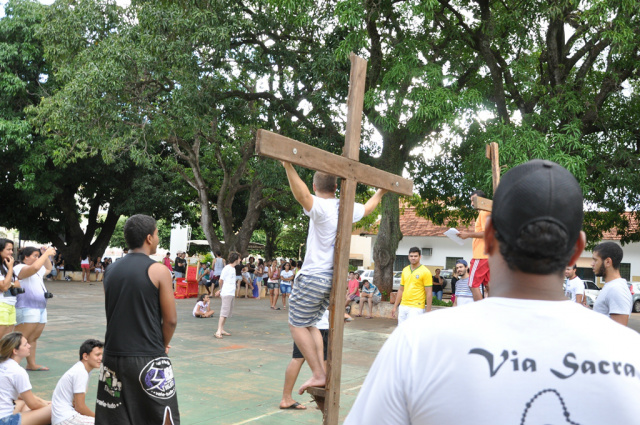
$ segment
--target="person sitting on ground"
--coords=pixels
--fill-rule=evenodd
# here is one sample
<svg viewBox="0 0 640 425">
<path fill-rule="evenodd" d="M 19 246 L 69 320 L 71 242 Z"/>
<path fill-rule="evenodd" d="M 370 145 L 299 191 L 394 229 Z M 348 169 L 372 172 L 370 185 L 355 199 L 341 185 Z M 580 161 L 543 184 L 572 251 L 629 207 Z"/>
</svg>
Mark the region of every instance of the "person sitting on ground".
<svg viewBox="0 0 640 425">
<path fill-rule="evenodd" d="M 30 346 L 26 338 L 19 332 L 11 332 L 0 339 L 0 424 L 15 425 L 45 425 L 51 423 L 51 403 L 34 395 L 27 371 L 18 364 L 29 355 Z"/>
<path fill-rule="evenodd" d="M 367 316 L 367 320 L 372 318 L 372 309 L 373 305 L 379 304 L 381 300 L 381 294 L 377 286 L 364 279 L 362 288 L 360 292 L 360 311 L 357 317 L 362 317 L 363 305 L 367 304 L 369 308 L 369 316 Z"/>
<path fill-rule="evenodd" d="M 80 360 L 65 373 L 58 382 L 53 393 L 52 400 L 52 408 L 51 421 L 52 425 L 81 425 L 94 424 L 95 420 L 95 413 L 86 405 L 85 400 L 86 393 L 91 371 L 100 367 L 102 361 L 103 349 L 103 343 L 95 339 L 87 339 L 80 347 L 79 352 Z"/>
<path fill-rule="evenodd" d="M 210 298 L 209 294 L 201 294 L 199 297 L 197 302 L 193 310 L 193 316 L 199 318 L 208 318 L 213 316 L 214 310 L 210 310 Z"/>
<path fill-rule="evenodd" d="M 355 277 L 355 273 L 351 272 L 349 274 L 348 288 L 347 290 L 345 306 L 347 314 L 344 318 L 348 320 L 353 318 L 349 315 L 351 308 L 351 303 L 354 301 L 358 302 L 360 298 L 359 297 L 360 293 L 359 288 L 359 282 Z"/>
</svg>

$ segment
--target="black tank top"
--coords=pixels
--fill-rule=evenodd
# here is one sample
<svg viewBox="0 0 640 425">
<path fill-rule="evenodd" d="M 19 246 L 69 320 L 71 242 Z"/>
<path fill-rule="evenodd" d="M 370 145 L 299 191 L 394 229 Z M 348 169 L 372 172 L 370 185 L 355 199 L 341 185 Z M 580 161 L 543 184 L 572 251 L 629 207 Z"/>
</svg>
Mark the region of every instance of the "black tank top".
<svg viewBox="0 0 640 425">
<path fill-rule="evenodd" d="M 143 253 L 130 253 L 109 266 L 104 276 L 105 304 L 107 323 L 104 352 L 113 356 L 156 356 L 163 355 L 165 351 L 162 332 L 162 319 L 159 298 L 159 291 L 149 278 L 148 268 L 156 262 Z"/>
</svg>

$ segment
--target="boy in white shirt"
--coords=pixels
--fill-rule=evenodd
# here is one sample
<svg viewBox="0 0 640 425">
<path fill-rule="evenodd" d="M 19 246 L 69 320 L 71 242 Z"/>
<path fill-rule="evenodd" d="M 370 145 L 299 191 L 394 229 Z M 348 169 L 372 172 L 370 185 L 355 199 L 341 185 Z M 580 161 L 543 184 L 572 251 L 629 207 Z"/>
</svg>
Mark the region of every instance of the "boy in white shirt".
<svg viewBox="0 0 640 425">
<path fill-rule="evenodd" d="M 224 330 L 224 326 L 226 319 L 232 316 L 233 307 L 236 290 L 236 275 L 235 266 L 239 264 L 241 260 L 238 253 L 233 252 L 229 254 L 227 265 L 223 269 L 219 281 L 220 289 L 214 294 L 222 299 L 218 328 L 214 335 L 217 339 L 221 339 L 225 336 L 230 336 L 232 335 Z"/>
<path fill-rule="evenodd" d="M 94 339 L 88 339 L 81 346 L 79 352 L 80 360 L 65 373 L 58 382 L 52 396 L 52 404 L 51 423 L 54 425 L 77 425 L 94 424 L 95 420 L 95 413 L 86 406 L 85 399 L 89 377 L 92 370 L 100 367 L 102 361 L 103 347 L 103 343 Z"/>
</svg>

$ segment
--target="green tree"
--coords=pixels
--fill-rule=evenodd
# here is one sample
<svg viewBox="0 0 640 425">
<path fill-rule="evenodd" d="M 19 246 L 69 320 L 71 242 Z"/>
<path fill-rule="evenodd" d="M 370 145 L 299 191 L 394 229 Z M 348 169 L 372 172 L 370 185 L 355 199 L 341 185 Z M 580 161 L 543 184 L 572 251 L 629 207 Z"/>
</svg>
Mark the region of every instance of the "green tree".
<svg viewBox="0 0 640 425">
<path fill-rule="evenodd" d="M 483 108 L 493 116 L 484 120 L 470 114 L 451 127 L 451 137 L 439 139 L 442 155 L 425 164 L 415 166 L 422 199 L 427 202 L 422 212 L 438 222 L 451 217 L 452 206 L 462 207 L 467 203 L 470 190 L 477 187 L 491 193 L 490 164 L 484 157 L 484 144 L 495 141 L 500 143 L 500 159 L 504 170 L 533 158 L 551 159 L 568 168 L 580 181 L 589 210 L 585 218 L 585 229 L 591 242 L 598 241 L 605 230 L 616 228 L 624 243 L 640 239 L 640 233 L 629 225 L 629 217 L 622 214 L 625 210 L 632 210 L 637 220 L 640 197 L 640 185 L 636 176 L 640 170 L 640 132 L 635 124 L 639 118 L 638 80 L 640 65 L 640 2 L 631 0 L 587 2 L 561 1 L 534 1 L 512 4 L 496 1 L 459 1 L 439 0 L 439 14 L 449 36 L 457 40 L 466 55 L 475 55 L 483 65 L 483 71 L 476 73 L 487 101 Z M 471 212 L 463 207 L 456 218 L 469 219 Z"/>
</svg>

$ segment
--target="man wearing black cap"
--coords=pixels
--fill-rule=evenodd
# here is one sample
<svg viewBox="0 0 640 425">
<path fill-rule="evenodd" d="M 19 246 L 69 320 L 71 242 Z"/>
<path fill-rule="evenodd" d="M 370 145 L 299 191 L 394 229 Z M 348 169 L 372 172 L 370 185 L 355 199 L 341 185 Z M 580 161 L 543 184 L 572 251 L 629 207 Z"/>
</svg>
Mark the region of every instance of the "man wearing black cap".
<svg viewBox="0 0 640 425">
<path fill-rule="evenodd" d="M 484 238 L 486 221 L 489 214 L 487 211 L 480 211 L 477 218 L 476 217 L 474 232 L 460 231 L 458 236 L 462 239 L 472 238 L 472 259 L 470 265 L 469 286 L 475 302 L 483 299 L 483 287 L 484 289 L 484 296 L 488 295 L 489 282 L 490 278 L 490 269 L 485 248 Z M 475 190 L 471 195 L 470 199 L 473 204 L 474 197 L 485 197 L 483 190 Z"/>
<path fill-rule="evenodd" d="M 503 176 L 494 197 L 492 215 L 485 228 L 485 242 L 492 274 L 490 298 L 460 308 L 439 310 L 406 322 L 395 330 L 381 350 L 367 377 L 345 424 L 387 423 L 416 425 L 445 423 L 451 424 L 637 424 L 637 409 L 629 400 L 629 395 L 640 396 L 640 334 L 566 299 L 562 290 L 563 273 L 566 266 L 574 264 L 584 249 L 586 238 L 581 230 L 583 215 L 582 191 L 576 179 L 565 169 L 550 161 L 535 160 L 514 168 Z M 460 405 L 451 406 L 450 393 L 455 393 Z"/>
</svg>

